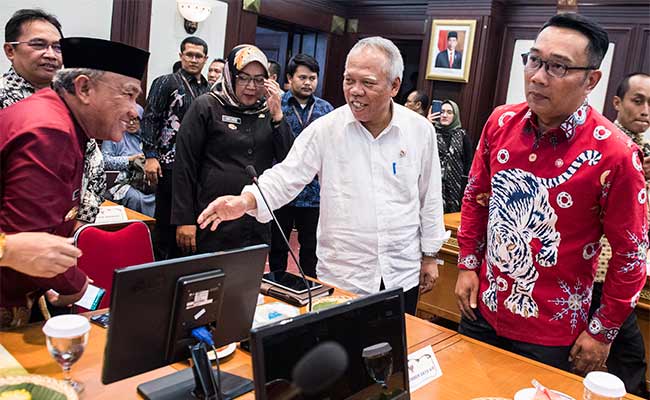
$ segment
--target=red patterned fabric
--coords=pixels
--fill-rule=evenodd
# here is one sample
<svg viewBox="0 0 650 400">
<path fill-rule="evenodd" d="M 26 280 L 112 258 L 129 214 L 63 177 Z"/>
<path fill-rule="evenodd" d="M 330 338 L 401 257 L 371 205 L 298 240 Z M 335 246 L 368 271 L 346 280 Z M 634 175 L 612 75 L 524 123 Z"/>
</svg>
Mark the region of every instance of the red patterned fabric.
<svg viewBox="0 0 650 400">
<path fill-rule="evenodd" d="M 94 285 L 105 289 L 106 293 L 100 304 L 99 308 L 105 308 L 110 306 L 113 270 L 154 261 L 152 246 L 149 231 L 145 223 L 138 221 L 133 221 L 117 231 L 109 231 L 102 229 L 102 225 L 85 225 L 75 234 L 77 247 L 82 250 L 83 254 L 78 260 L 78 266 L 94 281 Z"/>
<path fill-rule="evenodd" d="M 473 163 L 463 201 L 458 239 L 459 245 L 459 268 L 478 270 L 480 281 L 478 304 L 482 314 L 500 336 L 515 340 L 550 346 L 569 346 L 585 328 L 594 338 L 606 342 L 614 340 L 620 326 L 635 306 L 646 277 L 646 252 L 648 248 L 646 213 L 646 195 L 642 170 L 642 156 L 637 146 L 609 121 L 585 103 L 559 127 L 540 136 L 535 117 L 524 103 L 496 108 L 486 124 Z M 600 248 L 600 238 L 604 233 L 611 242 L 613 255 L 603 292 L 602 305 L 589 322 L 587 316 Z"/>
</svg>

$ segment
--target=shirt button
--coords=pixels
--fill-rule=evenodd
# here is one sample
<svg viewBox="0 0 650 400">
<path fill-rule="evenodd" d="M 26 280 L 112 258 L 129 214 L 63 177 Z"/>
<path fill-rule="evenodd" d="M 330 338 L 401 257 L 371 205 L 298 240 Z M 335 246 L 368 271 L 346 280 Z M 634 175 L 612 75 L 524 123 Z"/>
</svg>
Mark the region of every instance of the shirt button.
<svg viewBox="0 0 650 400">
<path fill-rule="evenodd" d="M 251 148 L 250 147 L 247 151 L 248 154 L 251 155 L 253 154 L 253 149 Z"/>
<path fill-rule="evenodd" d="M 535 153 L 531 153 L 529 156 L 529 161 L 531 162 L 535 162 L 537 158 L 537 155 Z"/>
<path fill-rule="evenodd" d="M 562 167 L 564 163 L 562 159 L 557 159 L 555 162 L 555 166 L 559 168 L 561 168 Z"/>
</svg>

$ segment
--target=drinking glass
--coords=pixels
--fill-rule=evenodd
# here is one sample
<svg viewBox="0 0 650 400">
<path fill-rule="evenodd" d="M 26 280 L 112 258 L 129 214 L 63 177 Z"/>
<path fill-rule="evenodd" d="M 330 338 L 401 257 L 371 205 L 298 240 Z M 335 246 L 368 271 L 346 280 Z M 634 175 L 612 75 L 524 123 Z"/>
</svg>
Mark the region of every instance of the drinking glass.
<svg viewBox="0 0 650 400">
<path fill-rule="evenodd" d="M 62 367 L 64 380 L 73 387 L 77 393 L 81 393 L 84 389 L 84 385 L 72 379 L 70 370 L 72 365 L 81 357 L 87 344 L 90 327 L 88 319 L 80 315 L 65 315 L 55 316 L 47 321 L 43 328 L 46 338 L 46 342 L 48 350 L 58 364 Z"/>
<path fill-rule="evenodd" d="M 365 348 L 363 351 L 362 356 L 369 376 L 377 383 L 381 385 L 382 389 L 388 389 L 387 382 L 392 373 L 393 366 L 392 351 L 390 344 L 384 342 Z"/>
</svg>

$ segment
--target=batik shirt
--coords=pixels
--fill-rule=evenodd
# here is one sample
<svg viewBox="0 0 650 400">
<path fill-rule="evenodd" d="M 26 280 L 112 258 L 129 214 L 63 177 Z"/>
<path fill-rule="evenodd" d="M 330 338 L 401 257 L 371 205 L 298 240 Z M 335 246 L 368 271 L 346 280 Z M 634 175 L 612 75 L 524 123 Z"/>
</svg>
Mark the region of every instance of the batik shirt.
<svg viewBox="0 0 650 400">
<path fill-rule="evenodd" d="M 333 110 L 333 106 L 327 101 L 312 95 L 303 109 L 300 104 L 295 98 L 290 90 L 283 94 L 281 106 L 284 116 L 294 135 L 296 137 L 313 121 L 327 114 Z M 299 207 L 320 207 L 320 187 L 318 177 L 315 177 L 289 205 Z"/>
<path fill-rule="evenodd" d="M 143 117 L 142 126 L 142 134 L 144 154 L 148 158 L 157 158 L 163 169 L 172 169 L 175 158 L 176 136 L 184 116 L 194 99 L 210 90 L 207 81 L 202 75 L 199 80 L 182 69 L 177 73 L 164 75 L 155 79 L 152 84 Z"/>
<path fill-rule="evenodd" d="M 569 346 L 584 329 L 597 340 L 610 343 L 615 337 L 621 324 L 635 307 L 645 280 L 646 252 L 648 248 L 646 210 L 646 194 L 642 169 L 642 154 L 632 140 L 596 111 L 585 103 L 561 125 L 542 134 L 530 109 L 524 104 L 498 107 L 485 125 L 474 159 L 464 196 L 458 233 L 460 269 L 477 271 L 480 283 L 478 301 L 480 312 L 501 337 L 548 346 Z M 592 288 L 603 232 L 610 240 L 613 255 L 604 287 L 601 306 L 588 322 Z"/>
<path fill-rule="evenodd" d="M 105 174 L 102 155 L 97 143 L 94 139 L 89 139 L 85 152 L 85 157 L 81 201 L 77 217 L 78 220 L 89 223 L 94 222 L 104 198 L 104 193 L 106 185 Z M 0 109 L 5 108 L 30 96 L 36 92 L 36 88 L 24 79 L 12 67 L 0 78 Z"/>
</svg>

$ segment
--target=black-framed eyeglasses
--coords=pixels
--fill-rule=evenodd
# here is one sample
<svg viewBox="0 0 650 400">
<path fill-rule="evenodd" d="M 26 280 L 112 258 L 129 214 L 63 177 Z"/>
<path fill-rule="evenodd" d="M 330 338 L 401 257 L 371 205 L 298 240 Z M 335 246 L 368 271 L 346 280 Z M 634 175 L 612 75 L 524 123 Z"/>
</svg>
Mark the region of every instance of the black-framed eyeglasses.
<svg viewBox="0 0 650 400">
<path fill-rule="evenodd" d="M 45 40 L 39 39 L 33 39 L 29 41 L 23 41 L 7 42 L 7 44 L 15 46 L 21 44 L 25 44 L 37 51 L 45 51 L 51 47 L 54 52 L 60 54 L 62 51 L 61 44 L 58 42 L 51 43 Z"/>
<path fill-rule="evenodd" d="M 544 60 L 540 57 L 536 55 L 532 55 L 529 53 L 523 53 L 521 56 L 525 69 L 536 71 L 544 64 L 545 71 L 551 76 L 557 78 L 562 78 L 571 70 L 595 70 L 598 68 L 593 66 L 579 67 L 571 67 L 564 64 L 548 60 Z"/>
<path fill-rule="evenodd" d="M 238 84 L 242 86 L 247 86 L 249 82 L 253 81 L 256 87 L 260 87 L 264 86 L 265 78 L 261 76 L 255 76 L 255 77 L 245 74 L 241 73 L 236 75 L 237 83 Z"/>
</svg>

